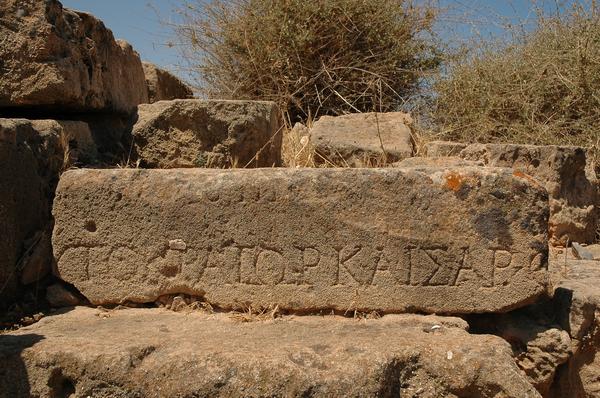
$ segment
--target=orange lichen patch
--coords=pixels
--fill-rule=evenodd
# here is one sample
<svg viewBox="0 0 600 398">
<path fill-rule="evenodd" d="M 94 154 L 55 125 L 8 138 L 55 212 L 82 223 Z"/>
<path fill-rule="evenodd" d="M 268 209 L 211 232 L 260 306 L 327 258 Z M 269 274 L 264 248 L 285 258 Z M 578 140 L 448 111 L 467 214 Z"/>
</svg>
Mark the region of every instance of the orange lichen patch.
<svg viewBox="0 0 600 398">
<path fill-rule="evenodd" d="M 520 178 L 525 179 L 534 185 L 538 187 L 542 187 L 542 185 L 535 179 L 529 175 L 517 170 L 516 170 L 513 172 L 513 176 Z"/>
<path fill-rule="evenodd" d="M 464 180 L 464 177 L 459 174 L 455 172 L 449 172 L 445 177 L 446 181 L 445 186 L 455 192 L 458 192 L 461 188 L 463 184 Z"/>
</svg>

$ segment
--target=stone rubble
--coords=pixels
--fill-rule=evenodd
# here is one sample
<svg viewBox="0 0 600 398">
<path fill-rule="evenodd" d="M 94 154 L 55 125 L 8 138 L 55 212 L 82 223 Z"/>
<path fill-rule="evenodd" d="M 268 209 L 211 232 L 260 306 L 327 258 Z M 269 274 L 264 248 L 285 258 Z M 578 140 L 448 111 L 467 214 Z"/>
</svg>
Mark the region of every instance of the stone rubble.
<svg viewBox="0 0 600 398">
<path fill-rule="evenodd" d="M 149 103 L 152 103 L 165 100 L 184 99 L 193 98 L 193 92 L 185 83 L 171 73 L 148 62 L 142 62 L 146 81 L 148 89 L 148 97 Z"/>
</svg>

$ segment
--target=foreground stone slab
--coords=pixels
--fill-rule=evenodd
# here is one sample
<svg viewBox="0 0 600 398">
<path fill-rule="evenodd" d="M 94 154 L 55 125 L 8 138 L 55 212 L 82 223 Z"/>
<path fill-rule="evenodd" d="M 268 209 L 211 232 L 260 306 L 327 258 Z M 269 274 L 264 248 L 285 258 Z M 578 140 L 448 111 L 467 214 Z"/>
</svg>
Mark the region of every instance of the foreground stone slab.
<svg viewBox="0 0 600 398">
<path fill-rule="evenodd" d="M 66 9 L 56 0 L 39 1 L 33 0 L 3 0 L 0 4 L 0 101 L 0 107 L 15 108 L 23 107 L 65 112 L 105 111 L 132 112 L 139 103 L 147 102 L 147 93 L 143 69 L 138 55 L 127 42 L 115 41 L 111 31 L 106 28 L 103 23 L 90 14 Z"/>
<path fill-rule="evenodd" d="M 413 145 L 411 131 L 409 126 L 412 120 L 408 114 L 396 112 L 388 113 L 370 113 L 352 114 L 334 117 L 330 116 L 322 116 L 311 128 L 310 139 L 316 153 L 315 158 L 315 163 L 344 167 L 382 166 L 391 163 L 413 156 Z"/>
<path fill-rule="evenodd" d="M 241 323 L 229 314 L 178 313 L 157 309 L 126 309 L 107 312 L 81 307 L 64 314 L 45 318 L 37 324 L 0 336 L 0 397 L 15 398 L 35 396 L 118 397 L 372 397 L 380 396 L 439 397 L 469 396 L 486 397 L 540 397 L 514 363 L 509 345 L 498 337 L 486 335 L 470 335 L 463 329 L 467 326 L 461 319 L 430 316 L 391 315 L 375 320 L 356 320 L 332 316 L 279 318 L 272 321 Z"/>
<path fill-rule="evenodd" d="M 164 100 L 185 99 L 192 98 L 193 94 L 192 90 L 178 78 L 171 73 L 148 62 L 143 62 L 143 66 L 146 82 L 148 89 L 148 97 L 150 103 Z"/>
<path fill-rule="evenodd" d="M 277 305 L 286 310 L 309 311 L 327 309 L 395 312 L 410 311 L 461 313 L 504 311 L 527 304 L 546 292 L 546 254 L 547 197 L 544 189 L 507 169 L 477 168 L 447 169 L 286 169 L 220 170 L 194 169 L 164 170 L 70 170 L 61 177 L 54 206 L 55 226 L 53 242 L 60 277 L 76 286 L 93 304 L 152 302 L 164 294 L 179 293 L 202 296 L 213 305 L 228 308 Z"/>
<path fill-rule="evenodd" d="M 569 398 L 600 396 L 600 261 L 590 261 L 574 259 L 570 252 L 551 255 L 550 267 L 554 289 L 554 303 L 553 307 L 564 329 L 569 331 L 572 341 L 572 356 L 567 364 L 561 371 L 557 380 L 557 396 Z"/>
<path fill-rule="evenodd" d="M 37 162 L 38 171 L 48 184 L 52 185 L 46 195 L 54 196 L 54 190 L 58 180 L 58 176 L 61 171 L 72 166 L 88 165 L 94 162 L 98 156 L 98 150 L 88 123 L 80 121 L 56 120 L 33 120 L 18 118 L 0 118 L 0 141 L 27 146 L 32 150 Z"/>
<path fill-rule="evenodd" d="M 598 211 L 595 207 L 598 202 L 598 187 L 595 175 L 591 170 L 586 170 L 586 150 L 580 147 L 566 146 L 546 146 L 503 144 L 469 144 L 440 141 L 427 143 L 426 149 L 428 157 L 441 157 L 454 156 L 473 161 L 483 161 L 485 165 L 499 167 L 510 167 L 517 171 L 531 176 L 537 180 L 548 190 L 550 202 L 550 217 L 549 224 L 550 240 L 553 245 L 565 245 L 570 242 L 590 243 L 594 242 L 598 219 Z"/>
<path fill-rule="evenodd" d="M 281 127 L 278 109 L 274 103 L 263 101 L 246 101 L 200 100 L 184 100 L 162 101 L 152 104 L 139 105 L 138 118 L 133 128 L 133 133 L 135 148 L 142 165 L 151 168 L 207 167 L 211 168 L 246 167 L 272 167 L 280 164 L 281 150 Z"/>
</svg>

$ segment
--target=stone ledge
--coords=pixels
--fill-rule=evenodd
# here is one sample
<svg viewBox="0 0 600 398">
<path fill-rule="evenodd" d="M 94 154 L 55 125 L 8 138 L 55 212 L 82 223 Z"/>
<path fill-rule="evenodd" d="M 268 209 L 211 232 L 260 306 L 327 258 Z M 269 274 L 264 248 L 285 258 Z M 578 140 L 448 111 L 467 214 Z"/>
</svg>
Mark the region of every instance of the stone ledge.
<svg viewBox="0 0 600 398">
<path fill-rule="evenodd" d="M 540 397 L 514 363 L 509 345 L 498 337 L 486 335 L 470 335 L 465 331 L 466 325 L 461 319 L 412 315 L 388 316 L 375 320 L 356 320 L 333 316 L 317 317 L 286 317 L 270 321 L 242 323 L 226 314 L 208 314 L 200 312 L 176 313 L 159 309 L 130 309 L 107 311 L 80 307 L 64 314 L 44 318 L 37 324 L 0 336 L 0 397 L 16 398 L 34 396 L 153 397 L 182 396 L 247 397 L 416 396 Z"/>
<path fill-rule="evenodd" d="M 507 169 L 471 167 L 448 169 L 299 169 L 210 170 L 200 169 L 149 170 L 73 170 L 62 175 L 54 206 L 55 226 L 53 242 L 60 277 L 76 286 L 94 305 L 153 302 L 162 295 L 179 293 L 203 297 L 205 301 L 224 309 L 276 305 L 283 309 L 302 312 L 319 310 L 448 313 L 457 314 L 505 311 L 528 304 L 547 291 L 547 198 L 544 189 Z"/>
</svg>

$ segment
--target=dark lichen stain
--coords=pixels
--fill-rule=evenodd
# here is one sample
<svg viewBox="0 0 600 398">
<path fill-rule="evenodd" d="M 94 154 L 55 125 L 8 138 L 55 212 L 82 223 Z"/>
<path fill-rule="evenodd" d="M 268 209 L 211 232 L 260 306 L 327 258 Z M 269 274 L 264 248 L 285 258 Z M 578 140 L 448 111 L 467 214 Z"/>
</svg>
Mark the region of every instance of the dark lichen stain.
<svg viewBox="0 0 600 398">
<path fill-rule="evenodd" d="M 462 200 L 466 200 L 471 190 L 471 187 L 467 184 L 463 184 L 461 188 L 457 191 L 455 191 L 455 196 Z"/>
<path fill-rule="evenodd" d="M 491 192 L 491 195 L 501 200 L 506 199 L 507 195 L 507 193 L 503 191 L 498 189 Z"/>
<path fill-rule="evenodd" d="M 510 231 L 510 226 L 507 220 L 507 216 L 503 210 L 496 208 L 489 209 L 474 216 L 473 223 L 478 234 L 488 241 L 496 241 L 503 245 L 512 245 L 513 241 Z"/>
</svg>

